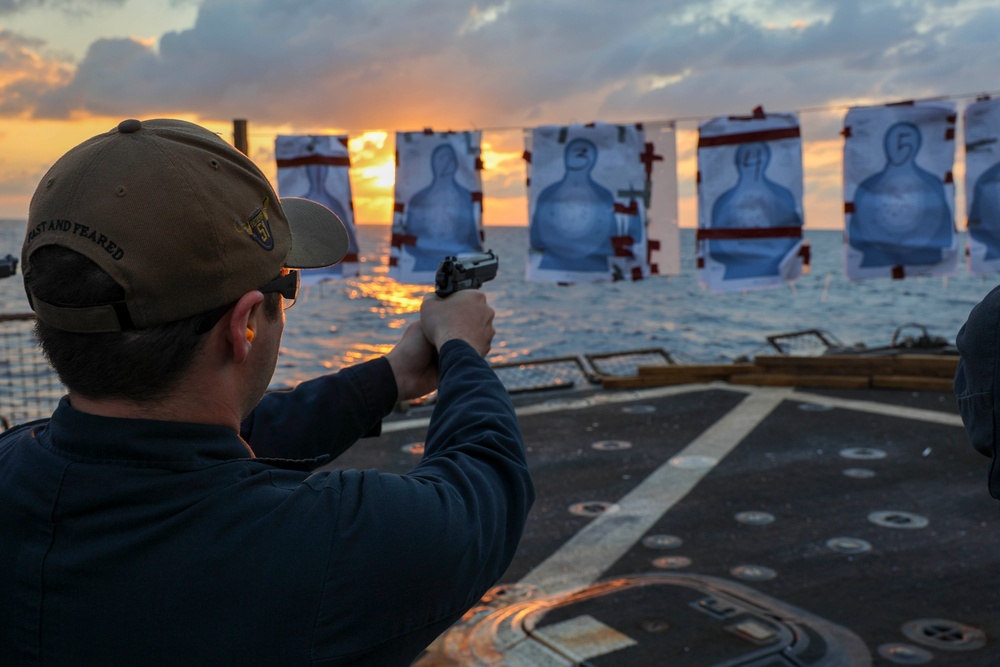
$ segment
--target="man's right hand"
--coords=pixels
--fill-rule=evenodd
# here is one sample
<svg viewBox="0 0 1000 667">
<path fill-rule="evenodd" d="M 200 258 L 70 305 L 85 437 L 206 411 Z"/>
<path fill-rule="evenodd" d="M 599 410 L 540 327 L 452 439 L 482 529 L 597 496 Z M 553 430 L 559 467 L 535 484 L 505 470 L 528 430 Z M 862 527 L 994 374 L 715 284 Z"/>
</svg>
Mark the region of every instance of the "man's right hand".
<svg viewBox="0 0 1000 667">
<path fill-rule="evenodd" d="M 458 339 L 466 341 L 484 357 L 489 351 L 495 332 L 493 327 L 494 311 L 488 304 L 484 293 L 474 289 L 467 289 L 452 294 L 444 299 L 430 293 L 423 301 L 420 310 L 423 333 L 432 344 L 439 350 L 447 340 Z"/>
</svg>

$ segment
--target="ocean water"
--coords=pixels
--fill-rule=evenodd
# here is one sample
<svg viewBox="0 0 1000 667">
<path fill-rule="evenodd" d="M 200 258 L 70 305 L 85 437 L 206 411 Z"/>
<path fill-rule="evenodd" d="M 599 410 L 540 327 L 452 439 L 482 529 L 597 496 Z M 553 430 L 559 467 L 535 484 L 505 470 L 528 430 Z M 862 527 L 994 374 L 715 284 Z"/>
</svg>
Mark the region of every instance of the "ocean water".
<svg viewBox="0 0 1000 667">
<path fill-rule="evenodd" d="M 483 287 L 497 313 L 496 334 L 490 362 L 507 362 L 586 354 L 662 348 L 681 363 L 719 363 L 770 351 L 765 336 L 815 327 L 828 332 L 845 344 L 862 343 L 870 347 L 888 345 L 895 328 L 916 323 L 951 342 L 973 306 L 1000 281 L 1000 275 L 972 276 L 961 266 L 956 276 L 848 282 L 842 268 L 842 234 L 838 231 L 805 231 L 805 236 L 812 246 L 812 270 L 795 283 L 772 289 L 713 296 L 699 284 L 696 275 L 694 230 L 680 230 L 681 275 L 630 282 L 569 285 L 524 282 L 528 229 L 524 227 L 486 227 L 486 246 L 500 255 L 499 277 Z M 387 278 L 388 226 L 360 226 L 361 277 L 307 287 L 289 311 L 274 386 L 286 386 L 387 352 L 399 337 L 404 327 L 416 319 L 421 299 L 432 286 L 402 285 Z M 0 280 L 0 313 L 29 312 L 19 275 Z M 0 221 L 0 256 L 19 253 L 24 231 L 23 221 Z"/>
</svg>

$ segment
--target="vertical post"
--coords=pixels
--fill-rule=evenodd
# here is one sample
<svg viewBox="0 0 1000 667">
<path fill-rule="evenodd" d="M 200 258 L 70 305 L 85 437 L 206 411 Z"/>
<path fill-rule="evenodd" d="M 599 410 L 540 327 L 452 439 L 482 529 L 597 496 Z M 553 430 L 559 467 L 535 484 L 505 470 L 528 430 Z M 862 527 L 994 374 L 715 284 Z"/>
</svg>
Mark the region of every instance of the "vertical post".
<svg viewBox="0 0 1000 667">
<path fill-rule="evenodd" d="M 249 157 L 249 152 L 247 128 L 247 119 L 233 119 L 233 132 L 234 146 L 243 153 Z"/>
</svg>

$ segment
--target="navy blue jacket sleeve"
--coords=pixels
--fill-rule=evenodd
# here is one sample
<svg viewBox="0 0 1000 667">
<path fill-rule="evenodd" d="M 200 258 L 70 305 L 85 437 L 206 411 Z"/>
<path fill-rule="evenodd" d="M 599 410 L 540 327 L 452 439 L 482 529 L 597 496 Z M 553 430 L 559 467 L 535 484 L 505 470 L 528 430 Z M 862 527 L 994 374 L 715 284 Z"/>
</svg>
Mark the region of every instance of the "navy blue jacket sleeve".
<svg viewBox="0 0 1000 667">
<path fill-rule="evenodd" d="M 241 425 L 240 434 L 259 458 L 308 459 L 337 456 L 363 436 L 379 434 L 382 419 L 392 411 L 398 396 L 394 375 L 387 360 L 383 357 L 350 367 L 339 372 L 302 383 L 290 391 L 271 392 L 265 395 L 251 414 Z"/>
<path fill-rule="evenodd" d="M 405 476 L 353 470 L 333 473 L 327 482 L 341 497 L 328 576 L 316 628 L 315 655 L 338 665 L 405 664 L 453 623 L 500 579 L 513 557 L 535 494 L 526 463 L 523 438 L 507 391 L 482 357 L 465 342 L 454 340 L 441 347 L 438 398 L 426 435 L 424 458 Z M 383 619 L 374 628 L 368 618 Z"/>
</svg>

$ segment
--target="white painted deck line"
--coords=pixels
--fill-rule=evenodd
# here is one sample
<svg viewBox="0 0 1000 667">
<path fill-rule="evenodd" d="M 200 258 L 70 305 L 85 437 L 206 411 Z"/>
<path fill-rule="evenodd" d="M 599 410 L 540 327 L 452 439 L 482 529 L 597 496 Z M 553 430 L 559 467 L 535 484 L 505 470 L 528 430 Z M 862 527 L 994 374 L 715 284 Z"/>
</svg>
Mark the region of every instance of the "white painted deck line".
<svg viewBox="0 0 1000 667">
<path fill-rule="evenodd" d="M 783 393 L 786 400 L 830 405 L 844 409 L 955 426 L 962 426 L 961 416 L 942 412 L 873 402 L 824 396 L 785 388 L 759 388 L 747 385 L 732 385 L 722 382 L 713 382 L 653 388 L 648 389 L 599 393 L 580 399 L 561 399 L 515 408 L 519 417 L 569 410 L 577 410 L 597 406 L 659 398 L 714 389 L 720 389 L 736 392 L 751 393 L 765 389 Z M 429 426 L 430 417 L 424 417 L 383 423 L 382 433 L 390 433 Z"/>
<path fill-rule="evenodd" d="M 605 392 L 578 399 L 557 399 L 536 404 L 517 407 L 516 412 L 519 417 L 563 411 L 583 409 L 599 405 L 615 404 L 702 391 L 711 388 L 729 388 L 729 386 L 702 383 L 662 387 L 642 390 Z M 429 425 L 430 417 L 424 417 L 383 423 L 382 433 L 396 432 Z M 747 387 L 733 387 L 734 390 L 746 392 L 752 389 Z"/>
<path fill-rule="evenodd" d="M 838 408 L 887 416 L 941 424 L 946 425 L 963 427 L 963 422 L 959 415 L 942 412 L 874 402 L 840 398 L 811 394 L 803 392 L 788 393 L 786 398 L 791 401 L 825 404 Z"/>
<path fill-rule="evenodd" d="M 680 468 L 667 461 L 617 503 L 618 511 L 598 517 L 525 576 L 520 582 L 537 586 L 547 593 L 554 593 L 592 584 L 645 534 L 659 518 L 691 491 L 714 466 L 699 468 Z M 958 427 L 963 426 L 960 416 L 943 412 L 814 394 L 783 387 L 767 388 L 713 382 L 617 392 L 601 393 L 578 399 L 560 400 L 519 407 L 516 411 L 519 417 L 666 397 L 716 388 L 747 393 L 747 398 L 677 455 L 707 457 L 718 463 L 783 401 L 831 405 L 836 408 Z M 383 433 L 428 426 L 429 418 L 384 423 Z"/>
<path fill-rule="evenodd" d="M 617 503 L 620 507 L 619 511 L 597 517 L 522 579 L 521 583 L 534 585 L 551 594 L 589 585 L 595 582 L 651 528 L 662 515 L 689 493 L 708 472 L 731 451 L 789 395 L 787 390 L 755 387 L 743 401 L 710 427 L 674 457 L 705 457 L 715 462 L 705 467 L 686 468 L 664 463 Z"/>
</svg>

